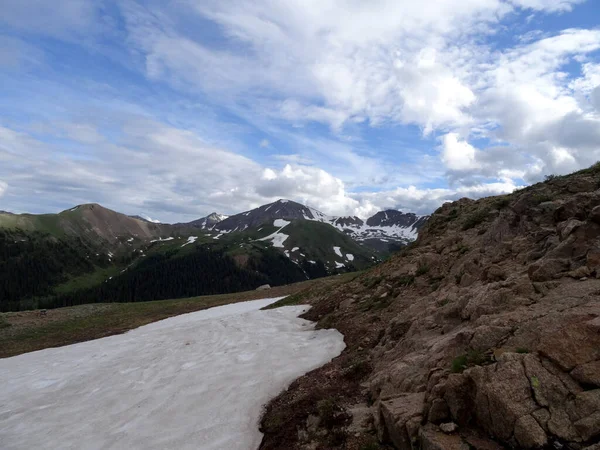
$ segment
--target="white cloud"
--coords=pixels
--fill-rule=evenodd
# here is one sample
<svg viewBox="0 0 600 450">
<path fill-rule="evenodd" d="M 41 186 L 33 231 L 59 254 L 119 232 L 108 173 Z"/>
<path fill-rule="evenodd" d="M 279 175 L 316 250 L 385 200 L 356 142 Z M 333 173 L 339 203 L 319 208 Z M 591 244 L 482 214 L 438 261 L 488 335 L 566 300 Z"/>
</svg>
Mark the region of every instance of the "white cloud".
<svg viewBox="0 0 600 450">
<path fill-rule="evenodd" d="M 0 197 L 4 195 L 8 187 L 8 184 L 0 180 Z"/>
<path fill-rule="evenodd" d="M 576 5 L 584 2 L 587 0 L 511 0 L 512 4 L 522 7 L 540 11 L 557 12 L 562 12 L 571 11 L 574 5 Z"/>
<path fill-rule="evenodd" d="M 462 171 L 479 168 L 476 155 L 476 149 L 467 142 L 465 141 L 461 141 L 456 133 L 449 133 L 442 137 L 443 146 L 442 155 L 442 160 L 449 170 Z"/>
<path fill-rule="evenodd" d="M 130 64 L 138 66 L 157 89 L 163 81 L 183 93 L 190 111 L 206 99 L 254 128 L 248 146 L 230 138 L 228 131 L 214 132 L 216 120 L 196 125 L 184 124 L 169 110 L 158 120 L 137 105 L 119 105 L 128 111 L 110 121 L 109 132 L 89 117 L 107 112 L 67 111 L 30 134 L 18 126 L 0 128 L 0 178 L 8 181 L 16 198 L 34 195 L 39 205 L 88 201 L 93 198 L 127 211 L 146 211 L 154 217 L 190 219 L 213 210 L 231 213 L 283 197 L 306 202 L 329 213 L 366 215 L 384 206 L 427 212 L 449 199 L 510 191 L 522 181 L 536 181 L 546 174 L 574 170 L 600 159 L 600 64 L 596 63 L 600 42 L 600 30 L 570 29 L 553 33 L 534 29 L 510 45 L 493 39 L 520 14 L 567 13 L 582 0 L 424 0 L 417 2 L 385 0 L 366 2 L 335 0 L 180 1 L 174 2 L 124 0 L 117 3 L 126 25 L 125 38 Z M 103 2 L 68 0 L 50 8 L 41 0 L 10 1 L 0 20 L 8 29 L 69 39 L 86 35 L 85 46 L 99 30 L 111 28 Z M 41 57 L 24 45 L 24 52 L 0 51 L 0 64 L 15 66 Z M 273 147 L 268 139 L 257 140 L 256 136 L 268 136 L 291 153 L 259 162 L 245 155 Z M 402 140 L 406 126 L 415 126 L 423 138 L 416 157 L 410 155 L 412 142 Z M 196 20 L 213 22 L 210 41 L 193 26 Z M 57 147 L 52 137 L 71 140 L 70 151 Z M 372 139 L 381 128 L 385 153 L 377 139 L 363 141 L 363 133 Z M 421 189 L 425 182 L 451 186 L 438 189 Z M 11 39 L 9 48 L 18 50 L 24 41 Z M 111 98 L 118 96 L 120 86 L 112 87 Z M 442 142 L 437 153 L 435 138 Z"/>
<path fill-rule="evenodd" d="M 600 85 L 599 85 L 591 92 L 590 96 L 592 105 L 594 106 L 596 110 L 600 113 Z"/>
</svg>

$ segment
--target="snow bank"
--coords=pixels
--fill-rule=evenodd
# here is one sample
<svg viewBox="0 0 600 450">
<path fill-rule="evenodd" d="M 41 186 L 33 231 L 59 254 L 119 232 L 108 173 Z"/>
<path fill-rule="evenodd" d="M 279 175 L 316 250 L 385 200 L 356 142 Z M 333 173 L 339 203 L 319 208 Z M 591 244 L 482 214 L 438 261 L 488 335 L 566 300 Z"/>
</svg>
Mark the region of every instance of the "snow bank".
<svg viewBox="0 0 600 450">
<path fill-rule="evenodd" d="M 284 243 L 289 236 L 283 233 L 280 233 L 281 230 L 291 223 L 291 222 L 281 219 L 276 219 L 274 222 L 274 226 L 281 227 L 277 231 L 265 237 L 258 239 L 260 241 L 266 241 L 271 240 L 273 247 L 284 248 Z"/>
<path fill-rule="evenodd" d="M 142 327 L 124 334 L 54 349 L 49 349 L 0 360 L 0 442 L 3 450 L 45 448 L 110 449 L 116 448 L 232 450 L 257 448 L 261 440 L 258 425 L 262 405 L 275 396 L 297 377 L 324 364 L 344 350 L 343 336 L 334 330 L 314 330 L 311 323 L 296 317 L 308 308 L 302 306 L 286 307 L 268 311 L 257 310 L 277 299 L 266 299 L 215 308 L 171 318 Z"/>
<path fill-rule="evenodd" d="M 156 239 L 149 241 L 152 243 L 154 242 L 169 241 L 174 239 L 174 237 L 169 237 L 167 238 L 163 238 L 165 239 L 161 238 Z"/>
<path fill-rule="evenodd" d="M 183 247 L 189 244 L 195 243 L 198 238 L 199 237 L 194 236 L 189 236 L 187 240 L 181 247 Z"/>
<path fill-rule="evenodd" d="M 336 246 L 334 246 L 333 249 L 337 256 L 338 255 L 339 257 L 343 257 L 343 255 L 342 255 L 340 247 Z"/>
</svg>

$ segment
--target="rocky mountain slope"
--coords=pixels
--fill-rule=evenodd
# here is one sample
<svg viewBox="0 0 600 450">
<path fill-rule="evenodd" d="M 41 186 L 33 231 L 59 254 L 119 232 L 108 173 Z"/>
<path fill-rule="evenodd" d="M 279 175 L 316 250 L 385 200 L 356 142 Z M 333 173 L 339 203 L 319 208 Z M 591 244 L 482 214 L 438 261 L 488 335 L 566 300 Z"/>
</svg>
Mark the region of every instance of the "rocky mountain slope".
<svg viewBox="0 0 600 450">
<path fill-rule="evenodd" d="M 318 327 L 335 327 L 345 335 L 346 351 L 331 363 L 299 379 L 268 406 L 261 425 L 265 435 L 261 449 L 380 449 L 495 449 L 510 448 L 599 449 L 600 434 L 600 164 L 566 177 L 557 177 L 508 195 L 475 201 L 464 199 L 440 207 L 426 224 L 414 245 L 334 291 L 308 292 L 291 300 L 314 304 L 305 318 L 318 321 Z"/>
</svg>

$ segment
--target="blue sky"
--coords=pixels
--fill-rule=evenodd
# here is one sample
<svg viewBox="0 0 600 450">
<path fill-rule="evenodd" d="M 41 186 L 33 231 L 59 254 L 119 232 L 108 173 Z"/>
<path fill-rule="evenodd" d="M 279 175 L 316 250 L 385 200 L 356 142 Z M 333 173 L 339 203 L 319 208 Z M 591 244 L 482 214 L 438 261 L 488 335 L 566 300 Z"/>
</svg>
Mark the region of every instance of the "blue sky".
<svg viewBox="0 0 600 450">
<path fill-rule="evenodd" d="M 395 1 L 311 0 L 204 1 L 67 0 L 52 4 L 46 0 L 3 0 L 0 18 L 0 209 L 18 212 L 55 212 L 83 202 L 96 202 L 129 214 L 143 214 L 167 222 L 191 220 L 214 211 L 233 214 L 283 197 L 309 204 L 331 214 L 367 216 L 385 207 L 427 214 L 447 200 L 504 193 L 541 179 L 547 174 L 571 172 L 600 160 L 600 2 L 593 0 L 424 0 L 420 2 Z"/>
</svg>

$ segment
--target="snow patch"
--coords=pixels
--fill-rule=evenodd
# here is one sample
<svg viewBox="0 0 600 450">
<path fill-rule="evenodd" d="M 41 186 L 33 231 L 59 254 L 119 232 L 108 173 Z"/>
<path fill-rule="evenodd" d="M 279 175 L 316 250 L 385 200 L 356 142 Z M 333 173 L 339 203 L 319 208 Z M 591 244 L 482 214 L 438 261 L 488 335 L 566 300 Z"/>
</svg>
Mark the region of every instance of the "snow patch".
<svg viewBox="0 0 600 450">
<path fill-rule="evenodd" d="M 353 254 L 346 254 L 346 257 L 348 261 L 354 261 L 354 259 L 355 259 Z"/>
<path fill-rule="evenodd" d="M 308 308 L 301 306 L 285 307 L 267 311 L 258 310 L 278 299 L 266 299 L 219 307 L 174 317 L 147 325 L 123 334 L 58 348 L 53 348 L 0 360 L 0 378 L 3 382 L 0 392 L 0 440 L 3 448 L 78 448 L 92 449 L 108 447 L 156 449 L 175 448 L 191 448 L 207 450 L 241 450 L 258 448 L 262 438 L 258 428 L 262 406 L 282 391 L 296 378 L 323 365 L 341 353 L 345 346 L 342 335 L 335 330 L 314 330 L 312 323 L 297 317 Z"/>
<path fill-rule="evenodd" d="M 155 239 L 150 241 L 151 243 L 156 242 L 167 241 L 174 240 L 174 237 L 169 237 L 167 238 L 163 238 L 165 239 L 161 238 Z"/>
<path fill-rule="evenodd" d="M 291 252 L 295 252 L 295 251 L 299 250 L 299 247 L 293 247 L 291 251 Z"/>
<path fill-rule="evenodd" d="M 346 266 L 342 263 L 336 261 L 335 264 L 337 269 L 338 268 L 342 268 Z"/>
<path fill-rule="evenodd" d="M 336 246 L 334 246 L 333 249 L 337 256 L 338 255 L 339 257 L 343 257 L 340 247 Z"/>
<path fill-rule="evenodd" d="M 274 222 L 274 226 L 281 227 L 277 231 L 265 237 L 258 239 L 260 241 L 266 241 L 271 240 L 273 247 L 284 248 L 283 243 L 290 236 L 279 232 L 284 228 L 292 222 L 281 219 L 276 219 Z"/>
<path fill-rule="evenodd" d="M 180 247 L 185 247 L 186 245 L 194 243 L 199 238 L 195 236 L 190 236 L 189 238 L 188 236 L 187 242 L 186 242 Z"/>
</svg>

